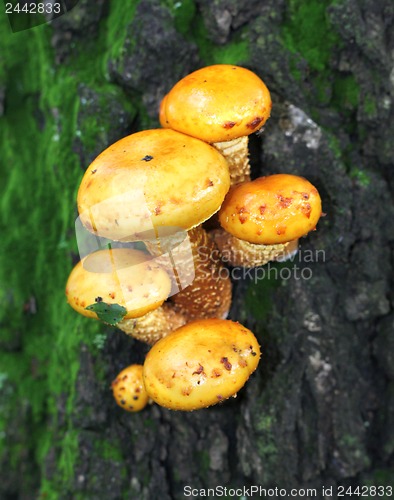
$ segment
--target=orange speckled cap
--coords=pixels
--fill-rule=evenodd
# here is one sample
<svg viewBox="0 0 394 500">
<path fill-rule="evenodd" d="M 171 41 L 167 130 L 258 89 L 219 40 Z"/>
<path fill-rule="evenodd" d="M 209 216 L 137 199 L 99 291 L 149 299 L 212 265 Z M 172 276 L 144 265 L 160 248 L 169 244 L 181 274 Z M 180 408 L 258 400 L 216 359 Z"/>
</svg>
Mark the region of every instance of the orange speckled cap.
<svg viewBox="0 0 394 500">
<path fill-rule="evenodd" d="M 219 403 L 235 394 L 240 390 L 257 367 L 260 359 L 260 349 L 256 338 L 252 332 L 240 324 L 229 320 L 213 319 L 206 319 L 192 322 L 174 331 L 156 343 L 149 352 L 145 360 L 143 374 L 145 387 L 150 397 L 158 404 L 170 409 L 188 411 L 207 407 Z"/>
<path fill-rule="evenodd" d="M 143 365 L 134 364 L 127 367 L 121 371 L 111 385 L 115 400 L 120 407 L 129 412 L 137 412 L 142 410 L 149 403 L 149 398 L 145 389 L 143 381 Z"/>
<path fill-rule="evenodd" d="M 188 230 L 202 223 L 218 210 L 230 186 L 230 181 L 227 162 L 219 152 L 205 142 L 169 129 L 155 129 L 142 131 L 123 138 L 108 148 L 97 157 L 87 169 L 80 185 L 77 201 L 80 218 L 84 226 L 90 231 L 113 240 L 134 241 L 155 237 L 155 232 L 158 228 L 171 227 Z"/>
<path fill-rule="evenodd" d="M 315 228 L 322 212 L 320 196 L 316 188 L 305 178 L 288 174 L 278 174 L 264 177 L 236 186 L 229 191 L 219 213 L 219 220 L 221 225 L 227 232 L 240 239 L 256 244 L 271 245 L 291 241 L 304 235 Z"/>
<path fill-rule="evenodd" d="M 205 67 L 188 75 L 178 82 L 162 100 L 160 112 L 160 122 L 162 126 L 185 133 L 211 143 L 227 141 L 251 134 L 261 128 L 269 117 L 272 105 L 269 91 L 263 81 L 251 71 L 238 66 L 222 64 Z"/>
<path fill-rule="evenodd" d="M 87 256 L 74 267 L 68 279 L 66 287 L 66 296 L 71 307 L 81 314 L 85 316 L 97 319 L 96 313 L 85 308 L 99 301 L 109 304 L 118 304 L 126 308 L 127 312 L 124 319 L 138 318 L 159 307 L 168 298 L 171 288 L 171 280 L 165 271 L 153 261 L 149 255 L 137 250 L 125 248 L 117 248 L 110 250 L 101 250 Z"/>
</svg>

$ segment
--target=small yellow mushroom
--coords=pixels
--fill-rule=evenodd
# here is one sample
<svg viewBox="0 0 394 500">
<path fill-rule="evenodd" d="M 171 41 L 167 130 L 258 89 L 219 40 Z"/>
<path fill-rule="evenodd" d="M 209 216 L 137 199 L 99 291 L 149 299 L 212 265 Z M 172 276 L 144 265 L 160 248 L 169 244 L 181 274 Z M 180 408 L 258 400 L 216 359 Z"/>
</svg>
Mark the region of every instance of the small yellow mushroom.
<svg viewBox="0 0 394 500">
<path fill-rule="evenodd" d="M 179 313 L 175 312 L 169 304 L 164 302 L 170 294 L 171 286 L 171 281 L 165 270 L 153 260 L 151 256 L 141 251 L 128 248 L 114 248 L 101 250 L 90 254 L 77 264 L 69 275 L 66 287 L 66 294 L 68 302 L 78 313 L 88 317 L 101 320 L 117 327 L 137 339 L 150 344 L 186 322 L 185 318 Z M 109 311 L 104 315 L 100 315 L 95 305 L 102 305 Z M 118 317 L 111 316 L 119 308 L 123 310 L 123 314 Z"/>
<path fill-rule="evenodd" d="M 120 407 L 129 412 L 138 412 L 145 408 L 149 401 L 149 397 L 145 389 L 142 375 L 143 365 L 133 364 L 121 371 L 111 385 L 114 397 L 116 402 Z"/>
</svg>

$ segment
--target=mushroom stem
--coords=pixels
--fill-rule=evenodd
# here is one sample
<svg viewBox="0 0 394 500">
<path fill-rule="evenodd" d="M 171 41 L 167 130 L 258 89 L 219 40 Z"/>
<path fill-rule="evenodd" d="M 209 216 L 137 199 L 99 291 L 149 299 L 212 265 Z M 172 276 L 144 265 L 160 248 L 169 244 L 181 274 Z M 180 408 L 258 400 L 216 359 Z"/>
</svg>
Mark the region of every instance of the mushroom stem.
<svg viewBox="0 0 394 500">
<path fill-rule="evenodd" d="M 278 257 L 283 255 L 289 243 L 268 245 L 258 244 L 254 244 L 238 238 L 234 236 L 222 229 L 216 229 L 209 234 L 218 247 L 222 255 L 222 260 L 229 265 L 234 266 L 238 266 L 250 268 L 261 266 L 271 261 L 277 260 Z"/>
<path fill-rule="evenodd" d="M 285 248 L 283 252 L 275 257 L 275 261 L 282 262 L 284 262 L 291 259 L 298 253 L 299 247 L 299 238 L 296 239 L 291 241 L 285 247 Z"/>
<path fill-rule="evenodd" d="M 193 283 L 177 294 L 172 297 L 175 310 L 183 314 L 187 314 L 190 319 L 220 318 L 223 319 L 227 317 L 231 304 L 231 300 L 232 286 L 228 271 L 222 263 L 220 254 L 216 245 L 208 236 L 207 232 L 200 226 L 199 226 L 188 232 L 191 245 L 194 264 L 195 277 Z"/>
<path fill-rule="evenodd" d="M 225 318 L 230 308 L 232 287 L 229 273 L 223 264 L 219 250 L 202 226 L 198 226 L 188 231 L 189 245 L 179 245 L 173 252 L 176 267 L 183 271 L 183 278 L 189 277 L 192 283 L 184 288 L 179 287 L 179 283 L 175 284 L 181 291 L 174 293 L 170 299 L 176 312 L 184 316 L 189 320 L 211 318 Z M 160 249 L 170 248 L 167 238 L 161 244 L 145 243 L 150 253 L 157 256 Z M 160 256 L 156 258 L 160 263 Z"/>
<path fill-rule="evenodd" d="M 180 313 L 175 311 L 171 304 L 165 303 L 162 306 L 137 319 L 124 319 L 116 325 L 117 327 L 128 335 L 133 337 L 150 345 L 152 345 L 162 338 L 166 336 L 174 330 L 186 324 L 186 317 Z"/>
<path fill-rule="evenodd" d="M 212 144 L 225 158 L 229 166 L 231 185 L 239 184 L 243 182 L 250 181 L 250 165 L 248 155 L 248 135 L 231 140 L 222 142 L 216 142 Z"/>
</svg>

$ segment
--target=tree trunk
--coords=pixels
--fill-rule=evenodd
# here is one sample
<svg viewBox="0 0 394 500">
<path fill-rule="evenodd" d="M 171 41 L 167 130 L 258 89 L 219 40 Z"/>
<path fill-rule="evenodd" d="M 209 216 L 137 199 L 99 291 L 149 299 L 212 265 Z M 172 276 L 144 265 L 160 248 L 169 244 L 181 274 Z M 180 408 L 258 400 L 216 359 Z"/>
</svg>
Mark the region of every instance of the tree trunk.
<svg viewBox="0 0 394 500">
<path fill-rule="evenodd" d="M 250 487 L 311 490 L 303 498 L 325 498 L 324 490 L 332 486 L 334 499 L 340 486 L 392 486 L 394 456 L 394 323 L 392 283 L 394 219 L 393 192 L 394 83 L 393 79 L 394 7 L 390 0 L 268 0 L 98 1 L 80 0 L 72 9 L 49 24 L 13 31 L 5 14 L 1 14 L 0 99 L 2 245 L 0 273 L 0 388 L 1 392 L 0 497 L 6 499 L 176 499 L 208 496 L 208 488 L 226 487 L 228 497 L 247 497 Z M 267 265 L 252 272 L 233 272 L 234 300 L 230 316 L 255 332 L 264 353 L 258 369 L 236 399 L 198 412 L 175 412 L 153 405 L 138 414 L 128 414 L 115 405 L 109 386 L 121 368 L 143 360 L 148 348 L 118 331 L 77 315 L 65 302 L 64 287 L 69 272 L 79 257 L 75 241 L 76 193 L 83 171 L 95 156 L 116 140 L 140 129 L 158 127 L 158 102 L 178 79 L 203 65 L 220 63 L 238 64 L 250 68 L 264 80 L 273 95 L 273 113 L 263 131 L 250 139 L 252 177 L 274 173 L 292 173 L 307 177 L 321 192 L 325 214 L 314 233 L 301 240 L 301 250 L 292 261 Z"/>
</svg>

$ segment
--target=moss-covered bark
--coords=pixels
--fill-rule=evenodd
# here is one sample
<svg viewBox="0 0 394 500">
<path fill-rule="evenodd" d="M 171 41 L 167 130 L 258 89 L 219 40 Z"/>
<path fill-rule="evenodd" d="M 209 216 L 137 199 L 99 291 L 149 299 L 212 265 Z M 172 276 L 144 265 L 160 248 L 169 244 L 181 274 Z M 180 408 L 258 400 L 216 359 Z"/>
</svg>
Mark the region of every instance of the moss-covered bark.
<svg viewBox="0 0 394 500">
<path fill-rule="evenodd" d="M 0 377 L 0 498 L 59 499 L 182 498 L 185 484 L 195 488 L 259 484 L 266 487 L 316 487 L 320 499 L 322 485 L 390 484 L 393 474 L 394 435 L 392 250 L 393 228 L 392 178 L 394 10 L 391 0 L 234 1 L 230 0 L 149 0 L 114 2 L 80 0 L 73 10 L 49 24 L 12 34 L 6 17 L 0 13 L 0 120 L 1 154 Z M 126 414 L 113 403 L 108 384 L 125 365 L 142 361 L 147 348 L 118 332 L 77 316 L 65 302 L 64 285 L 77 254 L 74 230 L 76 191 L 85 167 L 104 147 L 130 132 L 158 125 L 157 112 L 161 97 L 182 75 L 211 62 L 240 64 L 251 68 L 265 80 L 274 97 L 273 113 L 263 133 L 251 140 L 253 176 L 282 171 L 306 176 L 320 189 L 326 214 L 317 231 L 302 242 L 302 251 L 294 261 L 262 268 L 257 275 L 234 276 L 235 298 L 231 316 L 256 332 L 264 352 L 260 368 L 236 399 L 217 407 L 191 413 L 176 413 L 153 406 L 136 415 Z"/>
</svg>

